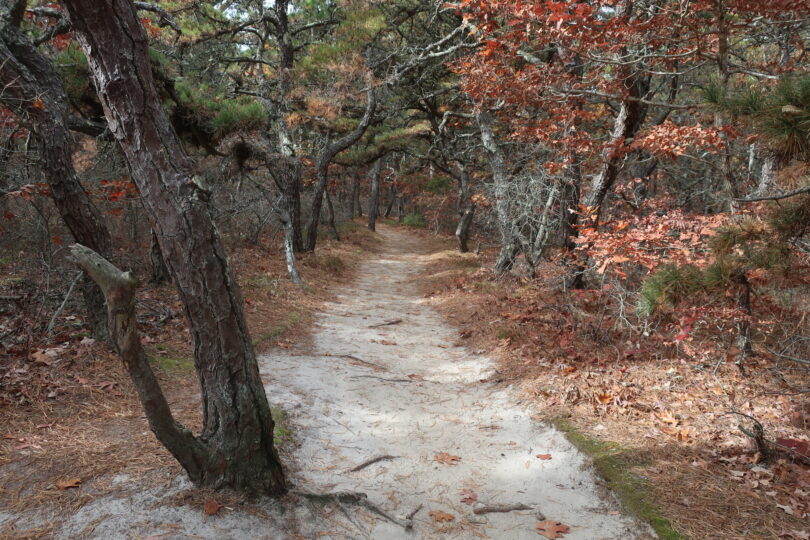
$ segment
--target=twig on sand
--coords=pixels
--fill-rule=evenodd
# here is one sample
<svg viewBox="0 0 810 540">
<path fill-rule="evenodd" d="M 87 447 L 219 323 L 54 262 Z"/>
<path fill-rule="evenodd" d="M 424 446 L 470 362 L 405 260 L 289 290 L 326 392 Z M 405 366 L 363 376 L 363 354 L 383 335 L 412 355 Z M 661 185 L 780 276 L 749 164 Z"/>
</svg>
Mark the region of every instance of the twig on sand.
<svg viewBox="0 0 810 540">
<path fill-rule="evenodd" d="M 391 320 L 376 324 L 374 324 L 367 327 L 369 328 L 374 328 L 386 326 L 399 324 L 399 323 L 403 322 L 403 319 L 393 319 L 395 320 Z"/>
<path fill-rule="evenodd" d="M 387 382 L 405 383 L 409 383 L 414 382 L 414 379 L 393 379 L 380 377 L 369 375 L 357 375 L 349 378 L 371 378 L 376 379 Z"/>
<path fill-rule="evenodd" d="M 323 503 L 332 502 L 339 504 L 347 504 L 362 507 L 407 530 L 413 529 L 413 516 L 416 512 L 404 519 L 402 519 L 392 516 L 376 505 L 368 500 L 367 494 L 360 492 L 353 492 L 345 491 L 321 494 L 296 490 L 291 493 L 310 500 Z"/>
<path fill-rule="evenodd" d="M 419 504 L 413 511 L 406 516 L 405 520 L 411 523 L 411 527 L 412 525 L 412 521 L 416 514 L 423 508 L 423 504 Z"/>
<path fill-rule="evenodd" d="M 377 364 L 364 360 L 352 355 L 345 354 L 343 355 L 339 355 L 343 358 L 347 358 L 377 370 L 386 371 L 388 370 L 386 368 Z"/>
<path fill-rule="evenodd" d="M 357 472 L 375 463 L 386 460 L 392 460 L 397 458 L 400 456 L 394 456 L 385 454 L 387 455 L 381 455 L 370 459 L 364 462 L 349 470 L 348 472 Z"/>
<path fill-rule="evenodd" d="M 521 510 L 533 510 L 533 507 L 520 503 L 514 504 L 501 504 L 481 505 L 473 508 L 473 514 L 480 515 L 490 513 L 504 513 Z"/>
</svg>

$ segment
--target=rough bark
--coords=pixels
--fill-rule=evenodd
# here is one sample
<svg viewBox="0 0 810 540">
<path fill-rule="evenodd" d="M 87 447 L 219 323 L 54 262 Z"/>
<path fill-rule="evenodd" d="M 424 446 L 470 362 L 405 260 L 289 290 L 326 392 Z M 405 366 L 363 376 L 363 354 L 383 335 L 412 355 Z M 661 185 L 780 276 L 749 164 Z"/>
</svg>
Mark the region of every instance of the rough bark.
<svg viewBox="0 0 810 540">
<path fill-rule="evenodd" d="M 85 53 L 110 129 L 123 150 L 148 212 L 152 217 L 162 253 L 179 292 L 190 327 L 203 405 L 203 428 L 198 440 L 206 447 L 208 459 L 189 474 L 196 484 L 278 495 L 286 490 L 280 462 L 273 445 L 273 423 L 244 316 L 242 298 L 220 238 L 211 217 L 208 191 L 193 173 L 193 165 L 172 129 L 156 91 L 147 52 L 147 37 L 130 0 L 64 0 L 76 37 Z"/>
<path fill-rule="evenodd" d="M 462 165 L 457 175 L 459 186 L 459 209 L 460 219 L 455 232 L 460 252 L 465 253 L 469 251 L 468 243 L 474 216 L 476 205 L 472 200 L 469 190 L 469 178 L 464 167 Z"/>
<path fill-rule="evenodd" d="M 71 248 L 71 255 L 75 262 L 98 284 L 107 301 L 107 316 L 111 339 L 132 380 L 152 431 L 158 439 L 172 454 L 192 478 L 201 476 L 211 458 L 206 445 L 194 437 L 190 431 L 174 420 L 172 413 L 148 361 L 138 334 L 135 307 L 137 280 L 130 272 L 123 272 L 91 249 L 75 243 Z"/>
<path fill-rule="evenodd" d="M 0 0 L 0 99 L 30 131 L 32 147 L 41 161 L 39 165 L 49 186 L 54 203 L 67 228 L 76 240 L 109 258 L 112 250 L 111 236 L 101 215 L 80 183 L 72 163 L 71 139 L 68 127 L 69 102 L 60 78 L 50 61 L 41 54 L 21 31 L 19 25 L 26 3 L 20 0 Z M 106 337 L 104 298 L 100 290 L 86 279 L 82 287 L 88 319 L 97 337 Z"/>
<path fill-rule="evenodd" d="M 370 88 L 367 94 L 367 102 L 364 114 L 356 129 L 335 141 L 326 143 L 319 153 L 316 160 L 316 186 L 314 191 L 305 247 L 306 251 L 314 251 L 317 241 L 317 235 L 321 209 L 328 180 L 328 168 L 330 163 L 335 156 L 359 141 L 370 124 L 377 106 L 375 88 Z"/>
<path fill-rule="evenodd" d="M 327 189 L 324 193 L 327 205 L 327 222 L 335 240 L 340 241 L 340 236 L 336 226 L 336 222 L 335 213 L 330 194 Z"/>
<path fill-rule="evenodd" d="M 165 263 L 155 231 L 153 229 L 150 234 L 150 251 L 151 273 L 150 280 L 152 283 L 159 284 L 165 283 L 169 281 L 169 273 Z"/>
<path fill-rule="evenodd" d="M 371 192 L 369 200 L 367 212 L 368 216 L 368 226 L 369 230 L 374 231 L 376 230 L 376 222 L 378 214 L 380 180 L 381 174 L 382 160 L 381 158 L 374 162 L 371 172 Z"/>
<path fill-rule="evenodd" d="M 483 111 L 476 115 L 476 119 L 480 132 L 482 143 L 488 155 L 493 178 L 495 197 L 495 210 L 501 241 L 500 252 L 495 264 L 496 271 L 507 272 L 512 268 L 519 251 L 518 241 L 509 217 L 508 204 L 508 181 L 505 160 L 503 153 L 496 141 L 492 126 L 492 121 L 488 112 Z"/>
</svg>

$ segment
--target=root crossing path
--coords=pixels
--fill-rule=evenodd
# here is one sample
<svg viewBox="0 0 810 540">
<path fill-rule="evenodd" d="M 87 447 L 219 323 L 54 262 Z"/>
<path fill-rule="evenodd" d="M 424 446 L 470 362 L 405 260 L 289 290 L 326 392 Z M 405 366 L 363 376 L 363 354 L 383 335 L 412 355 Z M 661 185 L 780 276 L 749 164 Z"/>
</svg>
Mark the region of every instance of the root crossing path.
<svg viewBox="0 0 810 540">
<path fill-rule="evenodd" d="M 600 487 L 585 458 L 560 433 L 531 419 L 532 411 L 520 402 L 513 391 L 485 382 L 494 369 L 490 360 L 458 345 L 459 334 L 425 303 L 413 281 L 427 256 L 419 238 L 405 231 L 380 226 L 383 245 L 379 257 L 366 263 L 354 285 L 343 292 L 320 316 L 313 349 L 304 355 L 280 350 L 259 359 L 269 397 L 286 411 L 298 446 L 289 474 L 297 490 L 319 493 L 362 492 L 382 514 L 363 506 L 330 503 L 335 512 L 319 523 L 320 534 L 330 538 L 412 539 L 417 538 L 489 538 L 509 540 L 545 538 L 536 529 L 538 522 L 549 520 L 569 527 L 565 540 L 651 538 L 649 529 L 621 513 L 614 499 Z M 412 515 L 410 531 L 401 525 Z M 313 530 L 299 522 L 305 535 Z"/>
</svg>

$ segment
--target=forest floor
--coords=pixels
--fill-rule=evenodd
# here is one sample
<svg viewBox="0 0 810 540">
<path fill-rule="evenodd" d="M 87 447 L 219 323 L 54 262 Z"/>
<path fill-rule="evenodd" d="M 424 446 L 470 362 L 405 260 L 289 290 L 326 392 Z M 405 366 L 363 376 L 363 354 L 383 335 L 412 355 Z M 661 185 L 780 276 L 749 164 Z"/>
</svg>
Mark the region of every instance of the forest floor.
<svg viewBox="0 0 810 540">
<path fill-rule="evenodd" d="M 13 416 L 0 452 L 0 537 L 7 538 L 387 538 L 538 538 L 538 534 L 569 539 L 650 538 L 649 528 L 624 515 L 612 495 L 603 488 L 588 461 L 559 431 L 536 422 L 535 411 L 510 388 L 500 384 L 492 361 L 462 344 L 463 336 L 441 317 L 421 294 L 423 275 L 431 255 L 431 243 L 409 231 L 380 226 L 382 242 L 354 255 L 346 273 L 354 276 L 322 307 L 324 283 L 306 309 L 299 304 L 298 323 L 318 311 L 310 338 L 283 337 L 279 331 L 257 331 L 258 322 L 250 324 L 255 340 L 278 345 L 260 357 L 260 367 L 278 422 L 276 433 L 294 492 L 279 501 L 253 500 L 191 488 L 179 468 L 152 439 L 120 369 L 108 366 L 99 383 L 74 374 L 74 388 L 61 390 L 68 398 L 34 405 L 25 417 Z M 170 345 L 159 344 L 160 336 L 145 336 L 144 342 L 154 345 L 163 382 L 179 418 L 194 428 L 198 400 L 187 360 L 159 353 L 181 346 L 183 333 L 179 326 Z M 246 277 L 241 273 L 249 314 L 261 309 L 273 310 L 272 298 L 262 298 L 257 276 Z M 288 290 L 283 311 L 287 318 L 299 293 Z M 310 497 L 302 493 L 329 494 L 361 492 L 368 496 Z M 335 264 L 322 259 L 317 265 L 320 271 Z M 522 507 L 504 513 L 502 505 Z"/>
<path fill-rule="evenodd" d="M 566 432 L 568 438 L 589 455 L 608 486 L 620 495 L 625 508 L 653 524 L 661 538 L 707 540 L 767 539 L 810 540 L 810 401 L 805 392 L 808 370 L 769 354 L 764 337 L 757 335 L 754 355 L 747 357 L 745 374 L 735 364 L 737 356 L 726 349 L 733 336 L 708 320 L 684 331 L 683 322 L 662 317 L 645 332 L 633 328 L 620 316 L 635 307 L 608 286 L 566 292 L 560 285 L 566 270 L 553 259 L 542 262 L 530 280 L 520 264 L 510 274 L 498 275 L 490 269 L 497 253 L 485 247 L 480 253 L 459 254 L 453 239 L 424 236 L 432 245 L 419 281 L 426 301 L 457 329 L 467 347 L 484 352 L 496 362 L 498 379 L 536 407 L 542 418 Z M 763 452 L 739 427 L 751 432 L 754 417 L 762 423 L 767 448 Z"/>
</svg>

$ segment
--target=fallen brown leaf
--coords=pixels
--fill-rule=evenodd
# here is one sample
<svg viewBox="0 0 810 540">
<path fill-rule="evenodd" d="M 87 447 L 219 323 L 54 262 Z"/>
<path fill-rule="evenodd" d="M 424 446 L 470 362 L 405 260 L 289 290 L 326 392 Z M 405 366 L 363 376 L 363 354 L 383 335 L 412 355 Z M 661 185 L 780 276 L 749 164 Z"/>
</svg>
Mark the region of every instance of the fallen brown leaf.
<svg viewBox="0 0 810 540">
<path fill-rule="evenodd" d="M 537 458 L 541 460 L 551 460 L 552 458 L 551 454 L 537 454 L 536 457 Z"/>
<path fill-rule="evenodd" d="M 537 522 L 536 527 L 538 533 L 550 539 L 554 539 L 561 538 L 570 531 L 570 528 L 562 523 L 549 520 Z"/>
<path fill-rule="evenodd" d="M 455 465 L 461 461 L 461 457 L 448 454 L 447 452 L 442 452 L 434 455 L 434 461 L 442 464 L 449 465 Z"/>
<path fill-rule="evenodd" d="M 428 514 L 437 522 L 449 522 L 454 521 L 455 517 L 454 515 L 441 511 L 432 511 Z"/>
<path fill-rule="evenodd" d="M 66 478 L 56 481 L 56 487 L 61 490 L 66 490 L 72 488 L 76 488 L 80 487 L 81 483 L 81 479 L 77 477 L 70 478 Z"/>
<path fill-rule="evenodd" d="M 204 504 L 204 512 L 208 515 L 215 515 L 223 506 L 214 499 L 207 499 Z"/>
</svg>

